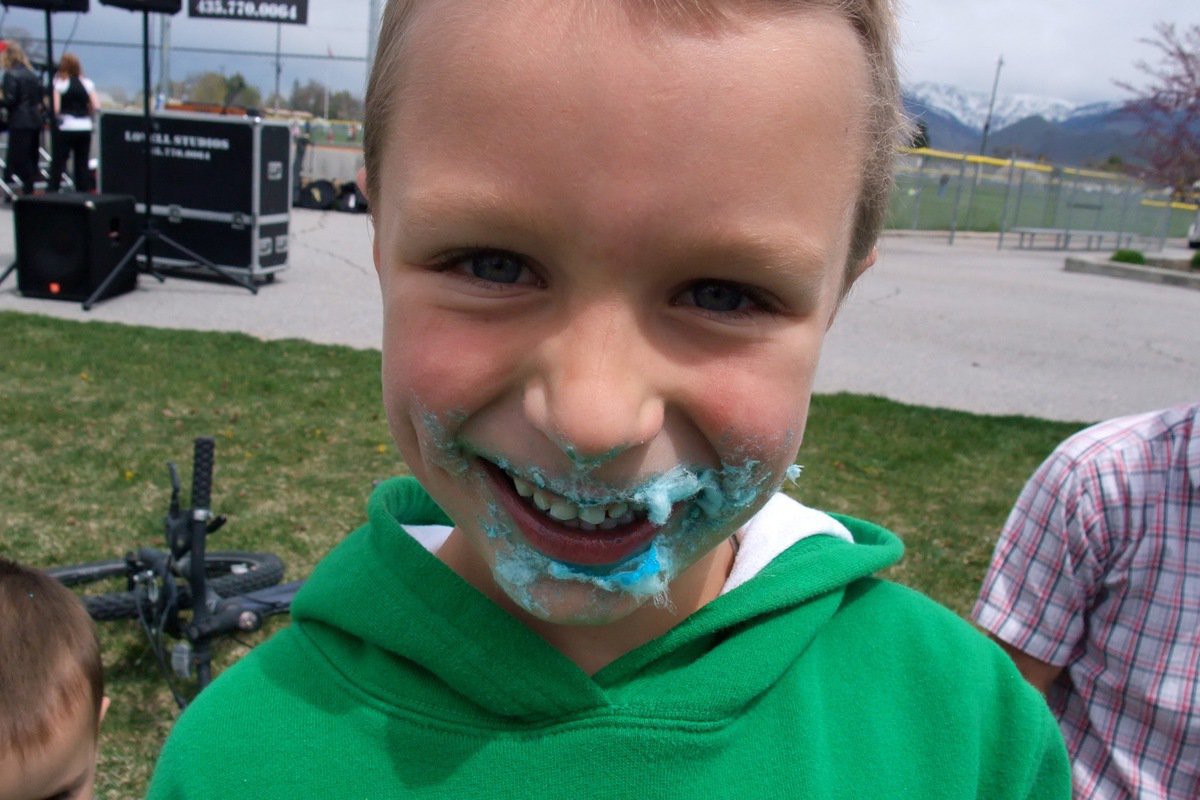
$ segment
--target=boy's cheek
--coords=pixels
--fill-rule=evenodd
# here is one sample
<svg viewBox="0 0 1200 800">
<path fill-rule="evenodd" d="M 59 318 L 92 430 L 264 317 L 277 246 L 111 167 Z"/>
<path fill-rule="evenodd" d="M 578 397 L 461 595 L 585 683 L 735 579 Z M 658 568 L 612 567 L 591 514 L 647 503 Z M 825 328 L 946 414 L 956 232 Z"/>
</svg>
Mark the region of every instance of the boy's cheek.
<svg viewBox="0 0 1200 800">
<path fill-rule="evenodd" d="M 513 365 L 497 345 L 480 347 L 481 336 L 464 331 L 445 330 L 435 319 L 429 319 L 422 332 L 422 321 L 418 319 L 384 346 L 384 384 L 389 397 L 414 395 L 430 410 L 439 413 L 451 411 L 467 412 L 489 402 L 506 389 L 506 384 L 514 372 Z"/>
<path fill-rule="evenodd" d="M 805 428 L 811 395 L 811 383 L 807 372 L 789 374 L 786 369 L 779 369 L 771 380 L 755 376 L 738 376 L 736 370 L 713 373 L 697 384 L 703 394 L 691 403 L 695 421 L 703 426 L 708 437 L 727 460 L 754 459 L 765 463 L 792 462 L 800 445 Z M 703 409 L 703 418 L 699 417 L 699 409 Z"/>
</svg>

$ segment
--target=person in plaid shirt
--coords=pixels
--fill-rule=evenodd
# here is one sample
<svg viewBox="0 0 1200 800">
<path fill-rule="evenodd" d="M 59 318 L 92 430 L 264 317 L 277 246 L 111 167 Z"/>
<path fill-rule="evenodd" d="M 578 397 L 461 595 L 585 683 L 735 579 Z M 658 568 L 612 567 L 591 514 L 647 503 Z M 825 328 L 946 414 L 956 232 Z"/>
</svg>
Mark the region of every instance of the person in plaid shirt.
<svg viewBox="0 0 1200 800">
<path fill-rule="evenodd" d="M 1076 798 L 1200 798 L 1200 407 L 1199 403 L 1100 423 L 1070 437 L 1055 450 L 1027 483 L 1004 527 L 972 615 L 1008 651 L 1027 679 L 1044 692 L 1059 721 L 1072 761 Z"/>
</svg>

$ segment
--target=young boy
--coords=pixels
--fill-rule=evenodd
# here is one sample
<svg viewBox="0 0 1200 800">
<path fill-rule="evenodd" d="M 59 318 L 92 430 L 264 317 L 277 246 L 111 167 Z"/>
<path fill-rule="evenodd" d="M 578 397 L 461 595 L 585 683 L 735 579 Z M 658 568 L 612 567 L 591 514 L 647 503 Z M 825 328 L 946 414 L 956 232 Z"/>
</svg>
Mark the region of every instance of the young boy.
<svg viewBox="0 0 1200 800">
<path fill-rule="evenodd" d="M 98 731 L 109 702 L 104 695 L 100 653 L 91 619 L 76 597 L 64 586 L 44 574 L 0 557 L 0 800 L 90 800 L 93 796 Z"/>
<path fill-rule="evenodd" d="M 369 504 L 370 521 L 319 565 L 293 606 L 293 625 L 226 673 L 180 720 L 160 759 L 151 798 L 254 797 L 1068 797 L 1067 761 L 1052 719 L 1000 650 L 952 615 L 912 592 L 868 577 L 900 557 L 900 542 L 876 526 L 813 512 L 777 494 L 798 452 L 822 339 L 846 290 L 869 265 L 888 195 L 894 135 L 901 127 L 889 12 L 882 0 L 763 2 L 728 0 L 417 0 L 388 4 L 368 93 L 364 151 L 384 309 L 383 394 L 392 432 L 415 478 L 381 485 Z"/>
</svg>

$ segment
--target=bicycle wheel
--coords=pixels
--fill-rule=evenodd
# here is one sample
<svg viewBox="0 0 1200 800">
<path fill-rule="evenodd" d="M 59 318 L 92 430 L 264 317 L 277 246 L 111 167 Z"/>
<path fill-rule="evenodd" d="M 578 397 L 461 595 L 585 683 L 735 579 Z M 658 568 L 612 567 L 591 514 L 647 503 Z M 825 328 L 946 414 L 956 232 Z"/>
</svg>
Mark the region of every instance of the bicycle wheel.
<svg viewBox="0 0 1200 800">
<path fill-rule="evenodd" d="M 110 560 L 46 569 L 46 573 L 68 586 L 75 587 L 91 617 L 99 621 L 136 618 L 138 614 L 138 595 L 128 589 L 127 566 L 125 560 Z M 270 553 L 222 552 L 206 553 L 205 563 L 209 588 L 223 598 L 273 586 L 281 581 L 284 573 L 284 566 L 278 557 Z M 191 608 L 190 589 L 184 580 L 178 579 L 178 604 L 181 609 Z"/>
</svg>

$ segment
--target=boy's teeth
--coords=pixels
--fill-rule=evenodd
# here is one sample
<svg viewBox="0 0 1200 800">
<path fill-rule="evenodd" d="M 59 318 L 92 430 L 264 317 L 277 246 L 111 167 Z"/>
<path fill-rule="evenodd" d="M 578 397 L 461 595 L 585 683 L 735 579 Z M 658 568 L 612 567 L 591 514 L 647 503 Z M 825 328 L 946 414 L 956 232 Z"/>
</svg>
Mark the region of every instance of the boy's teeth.
<svg viewBox="0 0 1200 800">
<path fill-rule="evenodd" d="M 578 526 L 585 526 L 589 529 L 609 529 L 631 523 L 634 517 L 627 502 L 620 502 L 603 505 L 593 505 L 581 506 L 548 490 L 536 486 L 530 481 L 510 475 L 516 493 L 523 498 L 529 498 L 537 508 L 558 521 L 567 522 L 578 520 Z"/>
<path fill-rule="evenodd" d="M 563 499 L 557 499 L 552 502 L 548 514 L 555 519 L 562 521 L 567 521 L 575 519 L 579 516 L 580 511 L 579 507 L 572 503 Z"/>
<path fill-rule="evenodd" d="M 597 525 L 604 521 L 606 517 L 606 506 L 589 506 L 580 509 L 578 514 L 580 519 L 585 522 L 593 525 Z"/>
</svg>

